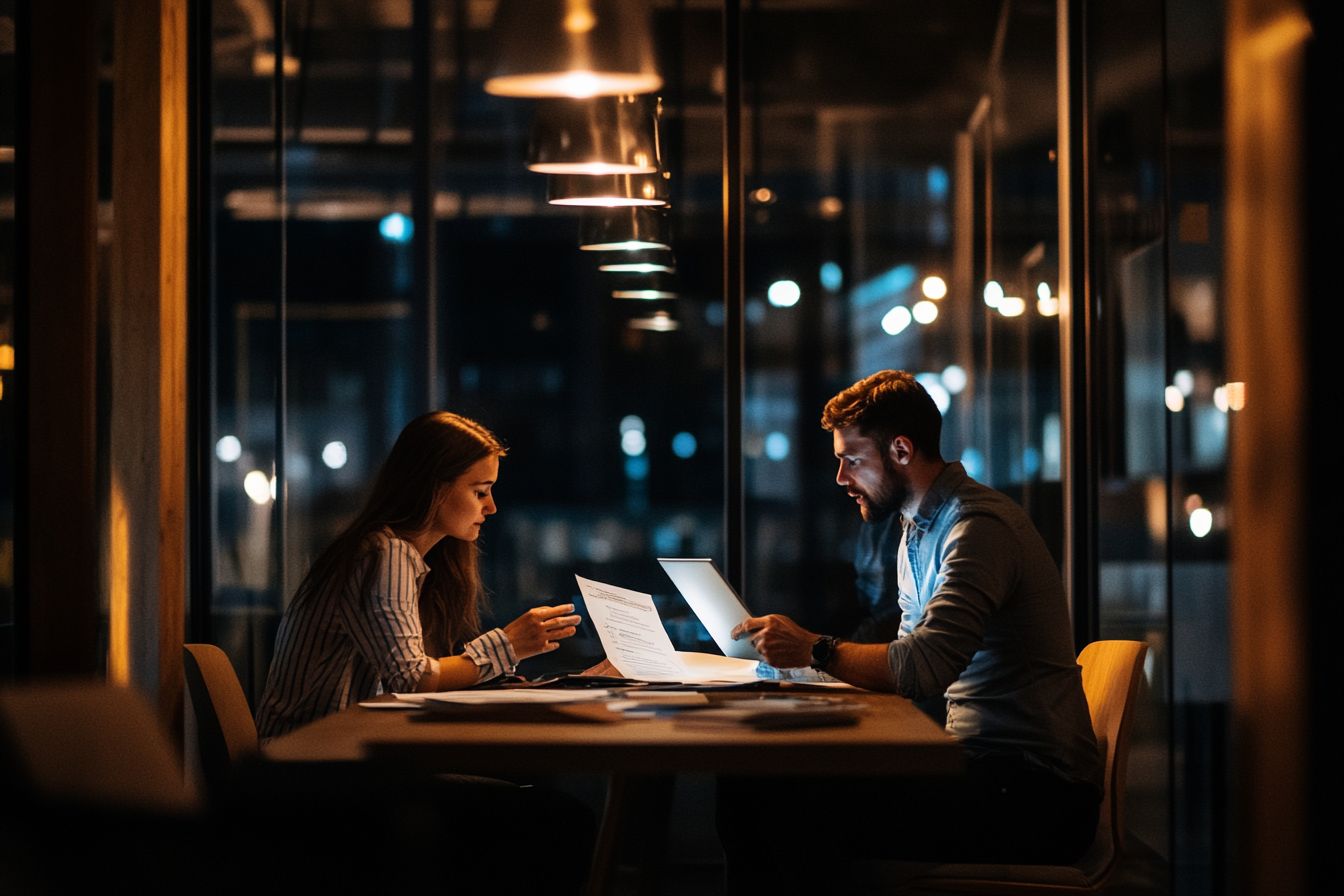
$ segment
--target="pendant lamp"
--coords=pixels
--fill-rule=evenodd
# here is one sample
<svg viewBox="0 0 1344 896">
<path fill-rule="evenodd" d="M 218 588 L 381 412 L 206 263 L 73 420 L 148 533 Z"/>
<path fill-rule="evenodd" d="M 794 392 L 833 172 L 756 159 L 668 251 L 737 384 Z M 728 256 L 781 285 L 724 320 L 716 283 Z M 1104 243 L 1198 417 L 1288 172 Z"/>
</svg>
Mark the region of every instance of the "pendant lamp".
<svg viewBox="0 0 1344 896">
<path fill-rule="evenodd" d="M 657 128 L 657 103 L 647 98 L 632 96 L 596 97 L 587 100 L 549 99 L 538 102 L 529 148 L 527 169 L 540 173 L 596 175 L 611 174 L 652 174 L 658 171 L 660 161 Z"/>
<path fill-rule="evenodd" d="M 649 316 L 633 318 L 626 323 L 631 329 L 658 332 L 671 332 L 680 328 L 680 324 L 667 311 L 659 311 Z"/>
<path fill-rule="evenodd" d="M 494 30 L 499 39 L 497 56 L 484 86 L 487 93 L 511 97 L 586 97 L 651 93 L 661 88 L 662 80 L 655 70 L 652 46 L 650 3 L 646 0 L 500 0 Z"/>
<path fill-rule="evenodd" d="M 609 208 L 639 206 L 667 206 L 666 178 L 660 173 L 648 174 L 620 174 L 598 175 L 565 174 L 548 176 L 548 202 L 553 205 L 599 207 Z"/>
<path fill-rule="evenodd" d="M 670 250 L 666 211 L 649 207 L 629 207 L 589 213 L 584 216 L 581 226 L 580 249 L 586 251 L 611 251 Z"/>
</svg>

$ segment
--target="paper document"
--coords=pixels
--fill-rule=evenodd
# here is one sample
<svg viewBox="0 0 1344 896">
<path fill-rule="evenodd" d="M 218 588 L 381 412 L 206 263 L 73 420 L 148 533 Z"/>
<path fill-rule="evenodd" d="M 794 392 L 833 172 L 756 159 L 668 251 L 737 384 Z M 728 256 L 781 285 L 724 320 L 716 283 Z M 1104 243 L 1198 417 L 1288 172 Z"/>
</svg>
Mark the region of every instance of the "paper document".
<svg viewBox="0 0 1344 896">
<path fill-rule="evenodd" d="M 684 681 L 687 673 L 668 636 L 650 595 L 575 576 L 584 599 L 588 616 L 596 628 L 608 659 L 624 676 L 649 681 Z"/>
<path fill-rule="evenodd" d="M 407 694 L 399 693 L 395 695 L 397 700 L 414 705 L 422 705 L 428 702 L 437 703 L 454 703 L 468 705 L 516 704 L 543 704 L 589 702 L 605 699 L 611 694 L 605 689 L 560 690 L 515 689 L 481 689 Z"/>
<path fill-rule="evenodd" d="M 588 617 L 596 628 L 609 660 L 623 676 L 648 681 L 675 681 L 695 683 L 724 682 L 743 683 L 757 681 L 756 661 L 696 652 L 681 652 L 674 649 L 650 595 L 575 576 L 588 610 Z"/>
</svg>

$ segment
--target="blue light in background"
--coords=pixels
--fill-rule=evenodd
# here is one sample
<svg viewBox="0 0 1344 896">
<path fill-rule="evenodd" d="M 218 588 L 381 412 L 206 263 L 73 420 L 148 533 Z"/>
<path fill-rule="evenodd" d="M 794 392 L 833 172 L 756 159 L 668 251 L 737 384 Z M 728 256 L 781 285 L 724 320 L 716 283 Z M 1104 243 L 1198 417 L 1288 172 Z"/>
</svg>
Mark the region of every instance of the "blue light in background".
<svg viewBox="0 0 1344 896">
<path fill-rule="evenodd" d="M 406 243 L 412 239 L 414 228 L 412 220 L 407 216 L 399 212 L 394 212 L 382 218 L 379 223 L 379 232 L 386 241 L 397 243 Z"/>
<path fill-rule="evenodd" d="M 1042 462 L 1042 457 L 1040 452 L 1033 446 L 1028 445 L 1024 450 L 1022 459 L 1023 471 L 1028 478 L 1034 476 L 1041 470 Z"/>
<path fill-rule="evenodd" d="M 972 448 L 968 448 L 962 453 L 961 461 L 967 473 L 971 478 L 979 480 L 983 479 L 985 462 L 984 456 L 978 449 Z"/>
<path fill-rule="evenodd" d="M 649 462 L 647 457 L 641 456 L 627 457 L 624 466 L 625 474 L 628 479 L 635 481 L 642 481 L 647 478 L 649 471 Z"/>
<path fill-rule="evenodd" d="M 923 372 L 916 375 L 916 379 L 924 388 L 934 402 L 941 414 L 946 414 L 950 407 L 950 396 L 948 391 L 944 386 L 938 373 Z"/>
<path fill-rule="evenodd" d="M 768 434 L 765 439 L 764 444 L 765 455 L 772 461 L 781 461 L 788 457 L 790 446 L 789 437 L 781 432 L 776 431 Z"/>
<path fill-rule="evenodd" d="M 837 291 L 843 286 L 843 272 L 839 264 L 829 260 L 821 265 L 819 276 L 822 287 L 831 292 Z"/>
<path fill-rule="evenodd" d="M 917 278 L 916 268 L 908 263 L 893 268 L 855 287 L 851 293 L 851 300 L 857 307 L 863 307 L 878 301 L 898 295 L 914 285 Z"/>
<path fill-rule="evenodd" d="M 696 453 L 697 447 L 697 441 L 694 435 L 689 432 L 683 431 L 675 434 L 672 440 L 672 450 L 675 456 L 682 459 L 687 459 L 692 457 Z"/>
<path fill-rule="evenodd" d="M 621 438 L 621 447 L 623 452 L 630 457 L 636 457 L 644 454 L 646 447 L 646 439 L 645 434 L 641 431 L 632 429 L 624 432 Z"/>
<path fill-rule="evenodd" d="M 941 166 L 935 165 L 928 169 L 926 181 L 927 189 L 931 199 L 940 201 L 946 199 L 950 188 L 950 179 L 946 169 Z"/>
<path fill-rule="evenodd" d="M 797 283 L 792 280 L 780 280 L 772 283 L 767 289 L 767 299 L 772 306 L 783 308 L 795 306 L 800 299 L 801 291 Z"/>
<path fill-rule="evenodd" d="M 659 556 L 671 556 L 678 555 L 681 549 L 681 536 L 677 529 L 674 525 L 665 523 L 655 527 L 652 538 L 654 549 Z"/>
</svg>

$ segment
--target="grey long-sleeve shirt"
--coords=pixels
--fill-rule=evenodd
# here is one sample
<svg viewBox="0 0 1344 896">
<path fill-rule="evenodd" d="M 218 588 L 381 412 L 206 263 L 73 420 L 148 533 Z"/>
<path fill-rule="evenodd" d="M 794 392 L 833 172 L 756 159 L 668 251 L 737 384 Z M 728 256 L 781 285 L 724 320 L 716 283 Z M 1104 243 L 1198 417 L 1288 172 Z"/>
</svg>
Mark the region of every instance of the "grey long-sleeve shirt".
<svg viewBox="0 0 1344 896">
<path fill-rule="evenodd" d="M 960 463 L 950 463 L 934 482 L 912 519 L 904 519 L 897 569 L 902 617 L 899 637 L 890 643 L 888 657 L 898 692 L 915 700 L 943 695 L 947 702 L 946 730 L 972 752 L 1017 755 L 1041 765 L 1070 780 L 1091 782 L 1100 788 L 1102 769 L 1071 640 L 1068 610 L 1059 571 L 1027 514 L 1007 497 L 970 479 Z"/>
</svg>

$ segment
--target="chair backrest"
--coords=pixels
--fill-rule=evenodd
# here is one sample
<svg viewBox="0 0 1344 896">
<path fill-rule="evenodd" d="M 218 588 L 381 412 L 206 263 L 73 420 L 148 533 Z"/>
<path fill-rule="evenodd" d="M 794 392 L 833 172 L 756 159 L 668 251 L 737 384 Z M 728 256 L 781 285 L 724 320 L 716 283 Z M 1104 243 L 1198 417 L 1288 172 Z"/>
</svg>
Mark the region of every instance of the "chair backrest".
<svg viewBox="0 0 1344 896">
<path fill-rule="evenodd" d="M 1094 642 L 1085 646 L 1077 659 L 1082 671 L 1082 680 L 1096 738 L 1103 754 L 1104 770 L 1103 800 L 1101 804 L 1096 839 L 1080 864 L 1092 868 L 1106 868 L 1118 857 L 1123 847 L 1125 787 L 1129 753 L 1129 734 L 1147 646 L 1141 642 L 1113 640 Z"/>
<path fill-rule="evenodd" d="M 3 773 L 22 796 L 41 805 L 100 810 L 124 810 L 186 815 L 198 807 L 197 796 L 186 784 L 174 749 L 148 701 L 136 691 L 96 680 L 18 685 L 0 689 L 0 753 L 5 753 Z"/>
<path fill-rule="evenodd" d="M 196 723 L 201 769 L 208 786 L 213 790 L 221 786 L 227 778 L 234 763 L 258 749 L 258 734 L 249 705 L 234 668 L 227 656 L 220 648 L 209 644 L 184 644 L 184 670 Z"/>
</svg>

